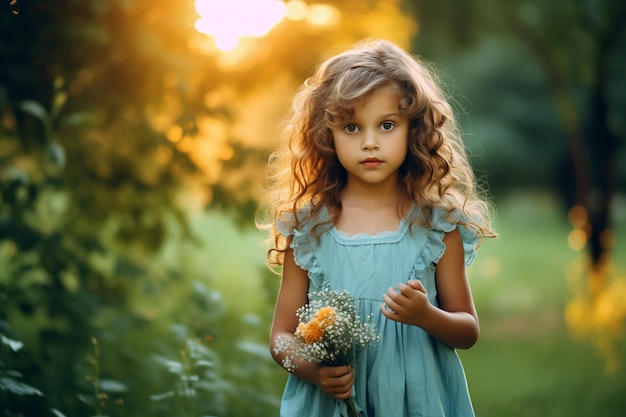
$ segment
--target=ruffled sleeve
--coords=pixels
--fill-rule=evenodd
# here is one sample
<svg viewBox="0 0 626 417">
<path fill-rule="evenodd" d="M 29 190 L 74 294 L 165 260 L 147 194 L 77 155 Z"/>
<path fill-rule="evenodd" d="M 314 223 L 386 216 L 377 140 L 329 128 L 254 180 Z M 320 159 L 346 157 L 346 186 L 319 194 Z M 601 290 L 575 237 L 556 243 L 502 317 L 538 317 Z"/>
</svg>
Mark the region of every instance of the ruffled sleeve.
<svg viewBox="0 0 626 417">
<path fill-rule="evenodd" d="M 476 255 L 476 250 L 479 240 L 479 234 L 473 229 L 460 224 L 464 222 L 465 216 L 460 210 L 456 210 L 449 214 L 446 214 L 446 210 L 435 208 L 432 212 L 430 238 L 429 247 L 433 263 L 438 263 L 442 257 L 445 251 L 445 246 L 443 240 L 446 233 L 458 228 L 462 240 L 464 252 L 464 262 L 466 266 L 471 265 L 475 259 Z"/>
<path fill-rule="evenodd" d="M 295 215 L 285 216 L 277 224 L 278 231 L 286 237 L 293 236 L 290 246 L 294 252 L 294 260 L 297 266 L 307 271 L 311 282 L 316 289 L 321 289 L 327 285 L 323 277 L 323 272 L 315 255 L 318 242 L 311 232 L 311 228 L 316 223 L 311 216 L 311 212 L 309 208 L 303 208 L 298 213 L 299 224 L 296 228 Z M 326 211 L 322 211 L 322 215 L 325 215 Z"/>
</svg>

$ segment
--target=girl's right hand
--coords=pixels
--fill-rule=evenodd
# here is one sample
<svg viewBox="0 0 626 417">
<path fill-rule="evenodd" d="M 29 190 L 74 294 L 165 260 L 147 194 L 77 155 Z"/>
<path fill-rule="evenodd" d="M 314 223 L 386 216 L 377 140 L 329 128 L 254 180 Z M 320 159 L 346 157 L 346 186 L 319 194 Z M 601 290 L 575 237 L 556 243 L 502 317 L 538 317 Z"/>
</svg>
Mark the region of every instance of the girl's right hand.
<svg viewBox="0 0 626 417">
<path fill-rule="evenodd" d="M 354 372 L 350 366 L 342 366 L 334 367 L 320 366 L 318 374 L 318 386 L 328 395 L 337 399 L 347 399 L 351 396 L 354 379 Z"/>
</svg>

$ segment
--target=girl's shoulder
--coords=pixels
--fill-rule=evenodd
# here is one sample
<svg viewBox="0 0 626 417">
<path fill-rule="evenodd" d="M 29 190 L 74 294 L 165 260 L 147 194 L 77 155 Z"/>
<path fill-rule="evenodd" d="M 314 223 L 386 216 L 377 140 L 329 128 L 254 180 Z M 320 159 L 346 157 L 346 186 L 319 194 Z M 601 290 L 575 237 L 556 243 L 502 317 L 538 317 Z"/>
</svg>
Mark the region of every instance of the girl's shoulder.
<svg viewBox="0 0 626 417">
<path fill-rule="evenodd" d="M 445 245 L 443 241 L 446 233 L 452 232 L 456 229 L 459 231 L 461 238 L 465 255 L 464 260 L 465 264 L 469 265 L 474 261 L 480 241 L 480 236 L 478 232 L 475 228 L 469 226 L 467 215 L 459 208 L 434 207 L 424 208 L 414 206 L 411 210 L 407 219 L 410 223 L 410 228 L 417 227 L 425 229 L 428 236 L 428 244 L 429 250 L 433 255 L 433 260 L 436 264 L 445 250 Z"/>
<path fill-rule="evenodd" d="M 277 229 L 282 235 L 291 239 L 289 246 L 294 252 L 294 262 L 301 268 L 309 272 L 310 277 L 321 275 L 321 269 L 318 263 L 315 255 L 320 241 L 321 234 L 331 229 L 333 226 L 329 212 L 325 207 L 315 207 L 308 205 L 300 209 L 296 212 L 286 213 L 282 215 L 277 223 Z"/>
<path fill-rule="evenodd" d="M 309 204 L 295 211 L 286 211 L 281 213 L 278 217 L 276 223 L 278 231 L 283 235 L 287 237 L 297 234 L 314 234 L 311 232 L 322 233 L 316 230 L 321 225 L 329 225 L 328 229 L 332 227 L 332 218 L 326 206 L 316 206 Z"/>
</svg>

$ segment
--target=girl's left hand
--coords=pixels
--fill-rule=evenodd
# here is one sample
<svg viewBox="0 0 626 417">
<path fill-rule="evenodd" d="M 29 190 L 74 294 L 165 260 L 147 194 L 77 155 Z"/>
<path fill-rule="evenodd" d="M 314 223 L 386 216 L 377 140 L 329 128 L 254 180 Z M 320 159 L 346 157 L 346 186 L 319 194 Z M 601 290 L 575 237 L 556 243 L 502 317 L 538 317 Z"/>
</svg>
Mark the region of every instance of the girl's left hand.
<svg viewBox="0 0 626 417">
<path fill-rule="evenodd" d="M 433 306 L 428 299 L 427 293 L 421 282 L 417 280 L 409 280 L 406 284 L 400 283 L 396 289 L 390 287 L 387 292 L 383 296 L 384 303 L 381 307 L 381 311 L 383 315 L 392 320 L 399 322 L 418 326 L 425 321 Z"/>
</svg>

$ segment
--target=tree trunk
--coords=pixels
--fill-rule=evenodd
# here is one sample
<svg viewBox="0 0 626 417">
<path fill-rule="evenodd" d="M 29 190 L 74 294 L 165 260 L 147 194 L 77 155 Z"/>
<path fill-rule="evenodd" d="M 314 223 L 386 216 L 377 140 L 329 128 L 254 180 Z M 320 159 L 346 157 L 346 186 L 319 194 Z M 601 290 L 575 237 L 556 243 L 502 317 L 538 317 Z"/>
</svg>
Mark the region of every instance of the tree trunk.
<svg viewBox="0 0 626 417">
<path fill-rule="evenodd" d="M 617 138 L 608 125 L 609 105 L 607 94 L 608 86 L 608 63 L 611 52 L 611 40 L 602 38 L 598 44 L 593 70 L 594 76 L 590 91 L 589 123 L 587 127 L 587 139 L 591 172 L 591 187 L 587 202 L 591 231 L 588 244 L 593 265 L 597 269 L 606 259 L 605 254 L 611 245 L 607 234 L 612 228 L 610 208 L 611 201 L 616 191 L 616 166 Z"/>
<path fill-rule="evenodd" d="M 582 27 L 586 29 L 596 48 L 593 52 L 593 61 L 590 65 L 592 83 L 588 90 L 588 113 L 581 109 L 577 105 L 572 85 L 567 82 L 562 68 L 555 59 L 556 55 L 536 32 L 516 15 L 509 15 L 510 26 L 519 39 L 538 60 L 546 74 L 569 146 L 574 187 L 573 196 L 564 196 L 567 201 L 585 208 L 588 216 L 588 238 L 587 245 L 594 272 L 601 272 L 610 244 L 609 232 L 612 226 L 610 208 L 610 203 L 616 191 L 616 165 L 617 138 L 608 125 L 609 103 L 607 95 L 608 83 L 608 66 L 621 26 L 615 23 L 618 19 L 604 27 L 596 25 L 589 21 L 585 14 L 580 18 Z M 588 114 L 587 123 L 583 123 L 585 113 Z"/>
</svg>

